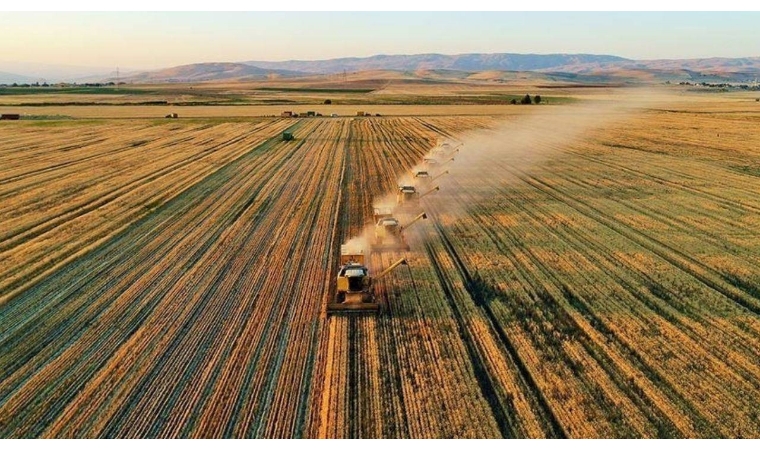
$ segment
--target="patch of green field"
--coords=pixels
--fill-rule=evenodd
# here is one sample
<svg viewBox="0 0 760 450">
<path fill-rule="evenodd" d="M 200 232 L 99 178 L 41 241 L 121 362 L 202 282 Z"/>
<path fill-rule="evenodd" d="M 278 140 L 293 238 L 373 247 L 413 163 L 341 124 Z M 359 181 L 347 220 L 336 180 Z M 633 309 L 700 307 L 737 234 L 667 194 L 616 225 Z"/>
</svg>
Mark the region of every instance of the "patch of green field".
<svg viewBox="0 0 760 450">
<path fill-rule="evenodd" d="M 140 89 L 110 86 L 106 87 L 79 86 L 75 87 L 54 87 L 0 87 L 0 96 L 5 95 L 39 95 L 62 94 L 93 94 L 116 95 L 156 94 L 155 91 Z"/>
<path fill-rule="evenodd" d="M 415 105 L 503 105 L 510 104 L 514 99 L 518 104 L 525 95 L 499 94 L 488 94 L 484 95 L 467 95 L 445 96 L 379 96 L 366 103 L 373 104 L 387 104 L 402 105 L 406 104 Z M 541 95 L 541 104 L 568 104 L 577 102 L 579 100 L 573 97 L 551 96 L 545 96 Z"/>
<path fill-rule="evenodd" d="M 110 119 L 76 119 L 72 117 L 63 115 L 40 115 L 38 116 L 26 116 L 19 122 L 12 122 L 14 123 L 29 127 L 42 127 L 47 128 L 69 126 L 89 126 L 107 123 Z"/>
<path fill-rule="evenodd" d="M 315 93 L 369 93 L 374 91 L 374 88 L 297 88 L 275 87 L 260 87 L 260 88 L 253 89 L 257 91 L 269 91 L 292 92 Z"/>
</svg>

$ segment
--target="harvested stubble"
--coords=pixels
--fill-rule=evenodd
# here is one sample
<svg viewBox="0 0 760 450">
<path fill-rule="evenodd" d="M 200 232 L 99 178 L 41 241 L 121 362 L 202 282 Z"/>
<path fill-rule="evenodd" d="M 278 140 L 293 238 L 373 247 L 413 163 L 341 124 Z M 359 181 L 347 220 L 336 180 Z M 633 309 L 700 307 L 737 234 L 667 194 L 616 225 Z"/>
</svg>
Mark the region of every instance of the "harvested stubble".
<svg viewBox="0 0 760 450">
<path fill-rule="evenodd" d="M 409 267 L 395 271 L 376 287 L 389 313 L 376 318 L 325 317 L 323 307 L 331 294 L 339 243 L 361 234 L 371 220 L 373 201 L 393 192 L 399 175 L 415 166 L 440 136 L 460 136 L 497 123 L 488 117 L 383 118 L 291 121 L 268 119 L 230 123 L 105 122 L 86 127 L 74 123 L 53 128 L 6 125 L 0 151 L 0 253 L 0 435 L 4 437 L 572 437 L 700 436 L 760 437 L 760 368 L 759 238 L 754 217 L 760 210 L 760 183 L 750 169 L 760 165 L 751 123 L 734 116 L 648 111 L 620 126 L 592 132 L 567 145 L 541 136 L 545 129 L 514 120 L 514 132 L 536 134 L 535 145 L 554 155 L 537 162 L 525 153 L 487 152 L 464 148 L 438 193 L 422 201 L 430 217 L 410 234 Z M 372 255 L 372 268 L 379 270 L 405 254 Z M 721 122 L 723 139 L 693 128 L 711 129 L 713 119 Z M 290 127 L 298 140 L 282 143 L 278 136 Z"/>
</svg>

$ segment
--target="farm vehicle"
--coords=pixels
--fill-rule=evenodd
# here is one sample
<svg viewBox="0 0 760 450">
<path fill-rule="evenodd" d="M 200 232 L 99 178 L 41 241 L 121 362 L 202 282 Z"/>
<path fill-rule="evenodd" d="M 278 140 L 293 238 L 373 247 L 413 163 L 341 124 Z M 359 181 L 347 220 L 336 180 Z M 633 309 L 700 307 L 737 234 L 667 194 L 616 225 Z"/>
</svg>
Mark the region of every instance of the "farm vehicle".
<svg viewBox="0 0 760 450">
<path fill-rule="evenodd" d="M 382 279 L 398 266 L 407 264 L 406 258 L 402 258 L 392 264 L 376 276 L 372 276 L 365 263 L 365 257 L 363 249 L 352 248 L 346 245 L 341 245 L 340 266 L 337 277 L 335 299 L 327 305 L 327 314 L 344 313 L 374 313 L 379 311 L 380 306 L 375 297 L 373 289 L 373 282 Z"/>
</svg>

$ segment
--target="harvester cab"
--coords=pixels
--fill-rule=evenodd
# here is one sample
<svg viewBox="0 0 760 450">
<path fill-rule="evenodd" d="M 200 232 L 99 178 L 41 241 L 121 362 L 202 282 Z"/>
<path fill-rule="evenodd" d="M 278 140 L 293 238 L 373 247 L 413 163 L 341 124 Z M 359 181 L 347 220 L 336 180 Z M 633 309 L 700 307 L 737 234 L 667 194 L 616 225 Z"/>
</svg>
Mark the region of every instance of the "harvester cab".
<svg viewBox="0 0 760 450">
<path fill-rule="evenodd" d="M 328 314 L 352 312 L 353 313 L 374 313 L 379 311 L 380 305 L 376 300 L 372 288 L 373 277 L 369 276 L 369 271 L 365 264 L 365 257 L 363 249 L 353 248 L 342 244 L 340 259 L 341 265 L 338 272 L 335 299 L 326 305 Z M 390 266 L 373 279 L 381 279 L 397 266 L 407 263 L 403 258 Z"/>
</svg>

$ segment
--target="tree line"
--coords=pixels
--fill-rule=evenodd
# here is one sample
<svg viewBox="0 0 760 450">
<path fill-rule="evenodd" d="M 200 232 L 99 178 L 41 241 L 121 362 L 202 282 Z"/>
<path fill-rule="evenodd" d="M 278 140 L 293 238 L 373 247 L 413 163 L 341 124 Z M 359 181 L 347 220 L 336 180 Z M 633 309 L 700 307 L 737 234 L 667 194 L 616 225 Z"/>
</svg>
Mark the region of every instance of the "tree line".
<svg viewBox="0 0 760 450">
<path fill-rule="evenodd" d="M 519 100 L 519 104 L 527 105 L 532 104 L 540 104 L 542 100 L 541 96 L 540 95 L 536 95 L 536 96 L 532 98 L 529 94 L 527 94 Z M 518 100 L 516 99 L 512 99 L 509 103 L 514 105 L 518 104 Z"/>
</svg>

